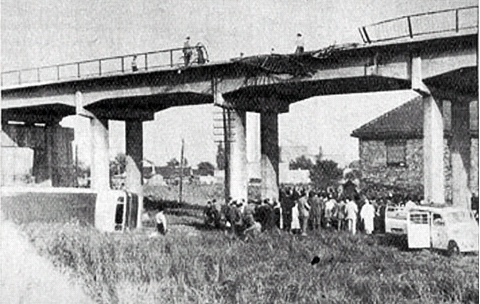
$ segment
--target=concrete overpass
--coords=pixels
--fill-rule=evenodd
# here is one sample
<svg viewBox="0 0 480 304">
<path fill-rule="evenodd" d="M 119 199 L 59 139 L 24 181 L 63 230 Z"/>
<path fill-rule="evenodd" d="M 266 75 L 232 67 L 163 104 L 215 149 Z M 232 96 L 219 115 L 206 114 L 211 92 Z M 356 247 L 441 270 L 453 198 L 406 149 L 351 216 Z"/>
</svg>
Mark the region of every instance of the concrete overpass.
<svg viewBox="0 0 480 304">
<path fill-rule="evenodd" d="M 392 40 L 337 46 L 302 54 L 272 55 L 261 55 L 185 67 L 173 63 L 173 54 L 182 50 L 168 50 L 137 55 L 145 60 L 139 72 L 127 71 L 125 64 L 133 55 L 122 56 L 23 71 L 13 71 L 14 82 L 7 84 L 2 76 L 2 125 L 14 120 L 56 126 L 62 117 L 75 113 L 91 118 L 92 142 L 92 187 L 99 191 L 109 188 L 108 119 L 122 120 L 126 121 L 127 188 L 141 194 L 141 161 L 143 157 L 142 122 L 153 119 L 154 113 L 173 106 L 205 104 L 213 104 L 229 109 L 234 130 L 230 139 L 230 161 L 229 186 L 230 194 L 234 199 L 247 198 L 246 139 L 246 111 L 260 112 L 261 128 L 262 197 L 278 198 L 278 113 L 287 113 L 290 104 L 314 96 L 412 89 L 424 97 L 424 173 L 425 199 L 440 203 L 444 203 L 442 99 L 452 101 L 452 147 L 453 199 L 456 204 L 467 204 L 468 174 L 470 166 L 469 140 L 468 119 L 468 102 L 478 99 L 478 26 L 462 28 L 458 26 L 452 31 L 435 32 L 427 35 L 411 35 Z M 160 53 L 170 54 L 170 64 L 150 66 L 151 58 Z M 55 70 L 53 79 L 42 79 L 43 70 Z M 35 74 L 32 81 L 24 82 L 26 72 Z M 85 66 L 93 67 L 93 72 L 83 73 Z M 113 71 L 105 69 L 106 62 L 115 67 Z"/>
</svg>

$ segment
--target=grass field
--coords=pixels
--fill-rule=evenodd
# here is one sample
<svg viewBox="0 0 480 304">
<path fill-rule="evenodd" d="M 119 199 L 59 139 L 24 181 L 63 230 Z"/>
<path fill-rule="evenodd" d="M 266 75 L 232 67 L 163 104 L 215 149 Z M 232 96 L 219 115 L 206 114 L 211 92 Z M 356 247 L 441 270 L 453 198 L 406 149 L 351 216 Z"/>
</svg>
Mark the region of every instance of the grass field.
<svg viewBox="0 0 480 304">
<path fill-rule="evenodd" d="M 478 255 L 463 256 L 452 258 L 428 251 L 403 251 L 383 237 L 361 235 L 353 236 L 343 233 L 323 231 L 304 238 L 277 231 L 261 234 L 258 238 L 243 242 L 219 231 L 204 229 L 198 205 L 168 210 L 167 216 L 171 229 L 165 237 L 149 237 L 153 231 L 153 221 L 147 221 L 143 230 L 122 234 L 111 234 L 99 232 L 84 221 L 80 221 L 73 216 L 63 216 L 68 210 L 60 208 L 57 214 L 32 218 L 32 214 L 40 213 L 41 209 L 24 209 L 15 204 L 2 203 L 2 212 L 10 220 L 18 224 L 40 254 L 50 260 L 59 269 L 67 269 L 76 276 L 76 281 L 83 282 L 86 293 L 94 300 L 101 303 L 423 303 L 479 303 Z M 316 254 L 320 257 L 320 262 L 313 266 L 309 263 Z M 52 221 L 48 223 L 38 221 Z"/>
<path fill-rule="evenodd" d="M 150 231 L 122 234 L 107 234 L 99 232 L 93 228 L 73 223 L 59 224 L 23 224 L 22 228 L 40 253 L 51 259 L 55 265 L 69 268 L 84 282 L 89 295 L 95 300 L 108 303 L 378 303 L 478 303 L 478 256 L 464 256 L 452 259 L 427 251 L 404 252 L 376 237 L 360 235 L 354 237 L 341 233 L 324 232 L 301 238 L 280 232 L 265 233 L 256 239 L 246 242 L 237 240 L 219 231 L 202 230 L 201 220 L 188 216 L 168 216 L 169 221 L 173 223 L 172 230 L 164 237 L 149 238 Z M 310 262 L 314 255 L 320 256 L 320 263 L 311 267 Z"/>
</svg>

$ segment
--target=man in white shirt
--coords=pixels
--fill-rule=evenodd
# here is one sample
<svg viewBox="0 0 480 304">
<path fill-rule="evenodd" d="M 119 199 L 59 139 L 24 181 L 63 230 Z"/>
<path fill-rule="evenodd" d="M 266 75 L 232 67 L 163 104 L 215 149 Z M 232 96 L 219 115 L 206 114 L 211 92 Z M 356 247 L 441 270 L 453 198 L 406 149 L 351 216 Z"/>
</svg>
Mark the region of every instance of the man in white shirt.
<svg viewBox="0 0 480 304">
<path fill-rule="evenodd" d="M 409 195 L 408 200 L 405 205 L 405 209 L 409 209 L 413 208 L 417 206 L 415 202 L 413 201 L 411 195 L 410 197 Z"/>
<path fill-rule="evenodd" d="M 357 204 L 350 198 L 349 198 L 345 207 L 346 217 L 348 229 L 349 233 L 350 231 L 354 236 L 356 233 L 356 224 L 357 220 L 358 208 Z"/>
<path fill-rule="evenodd" d="M 163 208 L 161 207 L 155 217 L 157 230 L 158 233 L 165 235 L 167 231 L 167 222 L 166 217 L 165 217 Z"/>
<path fill-rule="evenodd" d="M 326 201 L 325 206 L 325 225 L 327 228 L 331 227 L 333 218 L 333 213 L 337 203 L 336 204 L 336 200 L 334 199 L 332 194 L 329 194 L 329 199 Z"/>
<path fill-rule="evenodd" d="M 366 198 L 365 203 L 362 207 L 360 212 L 360 216 L 363 221 L 366 234 L 370 234 L 373 232 L 374 228 L 374 224 L 375 210 L 373 206 L 368 199 L 367 200 Z"/>
</svg>

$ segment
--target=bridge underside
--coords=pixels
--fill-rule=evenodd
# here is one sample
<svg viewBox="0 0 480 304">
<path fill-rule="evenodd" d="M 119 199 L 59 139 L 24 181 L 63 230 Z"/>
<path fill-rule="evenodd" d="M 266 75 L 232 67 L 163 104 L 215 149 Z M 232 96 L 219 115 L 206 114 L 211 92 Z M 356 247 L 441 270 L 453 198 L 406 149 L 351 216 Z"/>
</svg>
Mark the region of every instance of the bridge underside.
<svg viewBox="0 0 480 304">
<path fill-rule="evenodd" d="M 213 96 L 207 94 L 189 93 L 165 93 L 155 95 L 130 97 L 124 98 L 104 99 L 87 106 L 85 108 L 95 114 L 96 118 L 116 120 L 129 120 L 133 119 L 148 120 L 154 120 L 154 113 L 171 107 L 180 106 L 187 106 L 213 103 Z"/>
<path fill-rule="evenodd" d="M 226 100 L 232 100 L 236 108 L 252 111 L 261 112 L 268 112 L 275 109 L 272 100 L 283 110 L 277 112 L 284 112 L 288 111 L 288 104 L 296 102 L 316 96 L 374 92 L 380 91 L 401 90 L 411 89 L 410 81 L 401 79 L 383 77 L 379 76 L 366 76 L 364 77 L 357 77 L 330 79 L 296 82 L 288 82 L 269 85 L 242 88 L 235 91 L 224 94 Z M 285 106 L 287 110 L 284 110 Z"/>
<path fill-rule="evenodd" d="M 478 67 L 466 67 L 435 76 L 431 78 L 425 79 L 424 82 L 427 86 L 443 90 L 441 91 L 451 92 L 457 95 L 472 96 L 478 96 Z"/>
<path fill-rule="evenodd" d="M 53 104 L 36 105 L 20 107 L 4 108 L 2 110 L 2 123 L 6 123 L 9 121 L 15 121 L 29 123 L 48 123 L 56 121 L 60 121 L 64 117 L 72 115 L 75 115 L 75 107 L 69 105 L 58 103 L 51 103 Z"/>
</svg>

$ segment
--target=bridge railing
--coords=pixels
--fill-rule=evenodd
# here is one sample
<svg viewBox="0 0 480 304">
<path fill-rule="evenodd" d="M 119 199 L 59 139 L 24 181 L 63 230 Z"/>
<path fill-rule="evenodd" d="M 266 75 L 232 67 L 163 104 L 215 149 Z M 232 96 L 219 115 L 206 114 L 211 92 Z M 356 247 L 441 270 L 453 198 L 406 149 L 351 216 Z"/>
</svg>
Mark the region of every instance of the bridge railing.
<svg viewBox="0 0 480 304">
<path fill-rule="evenodd" d="M 459 8 L 442 10 L 405 16 L 386 20 L 359 28 L 360 34 L 364 43 L 369 43 L 393 40 L 404 38 L 412 38 L 424 35 L 452 32 L 458 32 L 462 30 L 473 29 L 478 28 L 478 6 L 469 6 Z"/>
<path fill-rule="evenodd" d="M 167 68 L 184 66 L 184 50 L 190 50 L 192 54 L 189 65 L 196 64 L 201 64 L 208 61 L 208 55 L 206 49 L 203 45 L 187 48 L 177 48 L 117 56 L 103 58 L 56 65 L 45 66 L 34 68 L 1 72 L 1 83 L 2 87 L 36 83 L 51 82 L 77 79 L 110 75 L 132 73 L 141 71 L 156 70 Z M 198 54 L 202 51 L 202 55 Z"/>
</svg>

